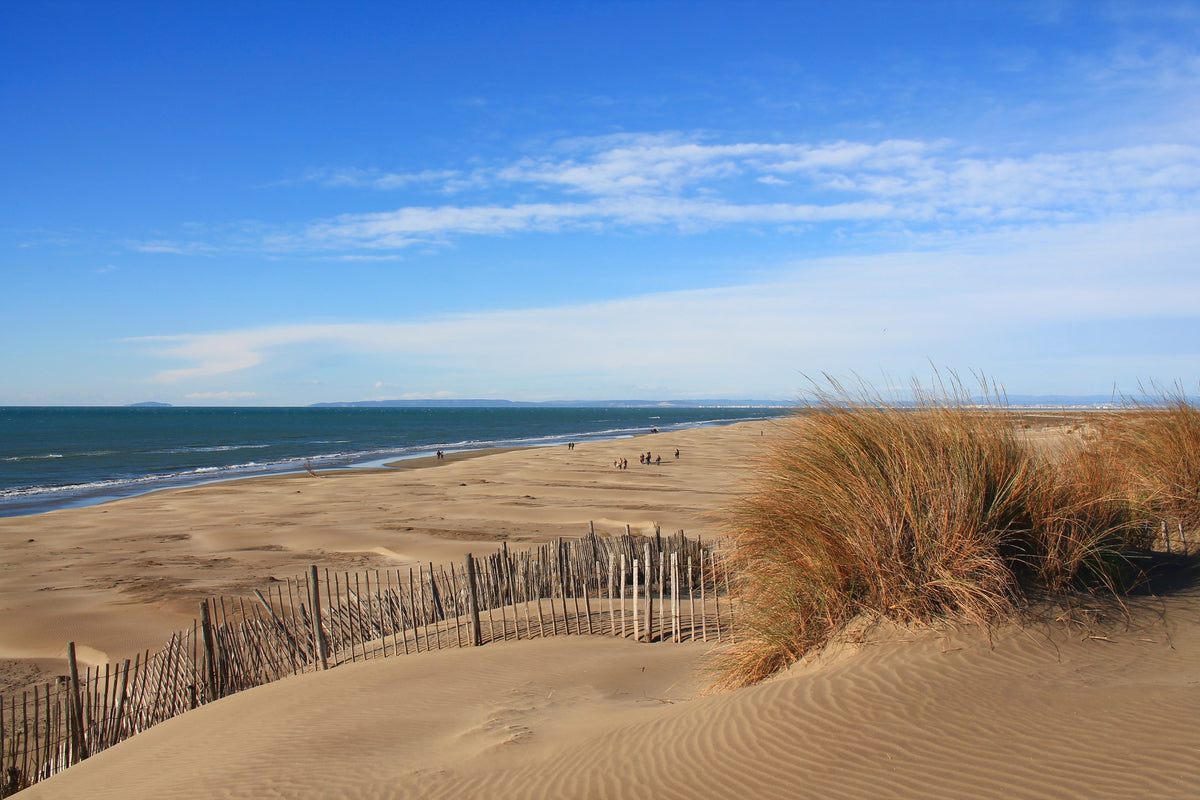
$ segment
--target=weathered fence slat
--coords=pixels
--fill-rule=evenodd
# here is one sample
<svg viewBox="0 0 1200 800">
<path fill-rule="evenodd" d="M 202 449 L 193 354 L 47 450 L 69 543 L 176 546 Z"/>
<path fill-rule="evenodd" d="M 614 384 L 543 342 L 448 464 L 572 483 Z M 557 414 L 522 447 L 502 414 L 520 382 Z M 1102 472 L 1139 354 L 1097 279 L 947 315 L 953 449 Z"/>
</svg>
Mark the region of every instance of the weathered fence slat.
<svg viewBox="0 0 1200 800">
<path fill-rule="evenodd" d="M 561 540 L 513 553 L 504 542 L 496 552 L 481 560 L 467 554 L 466 564 L 410 568 L 406 587 L 400 569 L 349 574 L 324 571 L 323 582 L 315 564 L 302 576 L 271 581 L 277 585 L 252 592 L 259 603 L 219 596 L 201 601 L 199 619 L 155 653 L 148 650 L 118 664 L 89 666 L 81 677 L 73 643 L 68 645 L 69 675 L 52 691 L 49 683 L 0 699 L 0 798 L 43 779 L 168 718 L 233 693 L 303 671 L 329 668 L 341 662 L 506 640 L 561 634 L 600 634 L 646 642 L 709 640 L 710 626 L 719 642 L 732 635 L 736 608 L 730 599 L 731 578 L 728 566 L 709 543 L 687 539 L 682 530 L 664 538 L 656 525 L 653 536 L 634 535 L 628 525 L 623 536 L 600 537 L 591 522 L 585 538 Z M 486 634 L 480 617 L 489 617 Z M 536 629 L 530 604 L 536 605 Z"/>
</svg>

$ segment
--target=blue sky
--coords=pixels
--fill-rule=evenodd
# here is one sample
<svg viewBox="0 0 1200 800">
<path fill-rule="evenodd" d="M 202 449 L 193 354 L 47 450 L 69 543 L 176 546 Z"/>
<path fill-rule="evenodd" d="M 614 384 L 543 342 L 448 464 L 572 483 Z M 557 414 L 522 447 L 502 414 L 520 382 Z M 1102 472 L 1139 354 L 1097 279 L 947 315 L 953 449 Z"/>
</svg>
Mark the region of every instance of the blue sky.
<svg viewBox="0 0 1200 800">
<path fill-rule="evenodd" d="M 983 373 L 1013 394 L 1131 392 L 1147 381 L 1195 387 L 1200 367 L 1200 4 L 1188 2 L 836 3 L 679 2 L 483 3 L 66 3 L 16 1 L 0 4 L 0 404 L 118 404 L 151 399 L 183 405 L 293 405 L 324 401 L 424 397 L 539 399 L 795 398 L 819 374 L 859 375 L 880 388 L 939 370 Z"/>
</svg>

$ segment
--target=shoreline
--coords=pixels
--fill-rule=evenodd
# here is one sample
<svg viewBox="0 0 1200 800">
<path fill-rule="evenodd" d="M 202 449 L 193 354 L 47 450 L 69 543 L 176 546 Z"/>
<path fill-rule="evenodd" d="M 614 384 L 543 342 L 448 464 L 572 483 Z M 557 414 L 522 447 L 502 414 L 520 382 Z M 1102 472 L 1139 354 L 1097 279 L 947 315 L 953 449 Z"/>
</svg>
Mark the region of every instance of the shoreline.
<svg viewBox="0 0 1200 800">
<path fill-rule="evenodd" d="M 433 460 L 435 451 L 440 449 L 456 460 L 463 454 L 485 453 L 513 449 L 534 449 L 560 446 L 570 441 L 583 442 L 617 441 L 650 434 L 649 427 L 634 432 L 624 429 L 618 432 L 580 432 L 502 441 L 480 447 L 462 446 L 469 443 L 413 445 L 411 455 L 365 457 L 342 454 L 345 460 L 323 465 L 321 461 L 335 456 L 323 454 L 290 459 L 291 466 L 258 465 L 254 470 L 246 466 L 230 465 L 203 469 L 214 475 L 151 473 L 138 477 L 103 479 L 93 483 L 19 487 L 11 487 L 3 492 L 19 489 L 30 494 L 0 497 L 0 519 L 34 516 L 56 511 L 90 507 L 154 493 L 244 480 L 306 474 L 305 460 L 322 473 L 405 467 L 406 463 Z M 1091 414 L 1121 413 L 1122 409 L 1010 407 L 1002 410 L 1037 426 L 1070 420 L 1084 420 Z M 776 415 L 672 423 L 659 432 L 664 433 L 782 419 L 804 411 L 800 406 L 787 409 L 770 409 L 782 412 Z"/>
<path fill-rule="evenodd" d="M 526 447 L 505 447 L 483 448 L 473 450 L 447 451 L 441 460 L 435 456 L 418 456 L 384 463 L 383 468 L 403 470 L 420 469 L 449 465 L 449 464 L 502 453 L 537 449 L 537 445 Z"/>
<path fill-rule="evenodd" d="M 652 425 L 642 425 L 632 428 L 547 434 L 511 439 L 499 438 L 493 442 L 476 445 L 473 441 L 404 445 L 391 455 L 381 456 L 371 451 L 293 456 L 277 463 L 229 465 L 198 467 L 189 472 L 148 472 L 142 475 L 122 477 L 105 477 L 83 483 L 52 484 L 10 487 L 0 492 L 0 519 L 38 515 L 66 509 L 85 508 L 172 489 L 185 489 L 231 481 L 306 473 L 309 465 L 322 472 L 369 470 L 402 465 L 405 461 L 430 459 L 438 449 L 450 454 L 559 446 L 572 441 L 581 442 L 615 441 L 650 434 Z M 768 420 L 788 415 L 724 419 L 687 420 L 665 424 L 662 433 Z"/>
<path fill-rule="evenodd" d="M 76 640 L 83 662 L 113 661 L 162 644 L 175 631 L 191 627 L 200 600 L 214 595 L 249 596 L 278 579 L 300 575 L 313 563 L 338 571 L 449 563 L 504 542 L 515 548 L 586 534 L 591 522 L 600 534 L 652 530 L 654 525 L 711 538 L 719 531 L 711 513 L 732 497 L 747 460 L 765 442 L 772 420 L 758 420 L 563 446 L 461 451 L 445 458 L 413 459 L 400 468 L 334 470 L 244 478 L 164 490 L 95 505 L 0 519 L 0 535 L 9 568 L 0 572 L 0 659 L 62 659 L 67 641 Z M 652 449 L 666 456 L 681 447 L 683 459 L 668 458 L 659 466 L 637 466 L 637 452 Z M 619 455 L 633 462 L 627 471 L 611 466 Z"/>
<path fill-rule="evenodd" d="M 0 507 L 0 519 L 35 516 L 65 510 L 87 508 L 128 499 L 146 496 L 162 492 L 176 491 L 240 481 L 247 481 L 295 475 L 309 475 L 308 469 L 304 468 L 192 480 L 174 483 L 155 488 L 148 488 L 117 494 L 100 493 L 93 497 L 79 497 L 45 509 L 9 512 Z M 314 471 L 322 475 L 335 473 L 377 470 L 382 469 L 410 469 L 434 466 L 496 453 L 554 445 L 531 445 L 527 447 L 486 447 L 466 450 L 446 451 L 444 459 L 438 459 L 433 455 L 422 454 L 396 459 L 378 459 L 360 464 L 320 468 L 314 467 Z"/>
</svg>

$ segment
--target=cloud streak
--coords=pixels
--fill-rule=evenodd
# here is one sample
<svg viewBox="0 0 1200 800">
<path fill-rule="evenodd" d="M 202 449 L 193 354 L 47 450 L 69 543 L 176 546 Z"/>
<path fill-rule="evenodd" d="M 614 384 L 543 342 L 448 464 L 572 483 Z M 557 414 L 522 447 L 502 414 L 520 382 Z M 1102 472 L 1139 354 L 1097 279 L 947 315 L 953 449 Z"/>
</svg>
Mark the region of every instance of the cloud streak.
<svg viewBox="0 0 1200 800">
<path fill-rule="evenodd" d="M 505 235 L 517 233 L 590 229 L 598 231 L 616 227 L 632 229 L 670 227 L 684 232 L 736 225 L 780 225 L 801 223 L 895 219 L 909 216 L 902 210 L 883 202 L 814 203 L 800 204 L 779 203 L 735 204 L 708 200 L 650 196 L 600 200 L 584 203 L 546 203 L 500 206 L 404 208 L 398 211 L 345 216 L 310 226 L 303 237 L 307 244 L 319 247 L 403 248 L 416 243 L 436 241 L 454 235 Z"/>
<path fill-rule="evenodd" d="M 377 196 L 438 197 L 437 203 L 411 203 L 380 211 L 343 214 L 272 229 L 257 225 L 224 244 L 160 239 L 131 242 L 129 247 L 144 252 L 195 255 L 229 251 L 347 256 L 400 251 L 418 244 L 444 245 L 464 237 L 501 237 L 581 231 L 692 234 L 714 230 L 809 231 L 815 226 L 849 226 L 861 233 L 917 237 L 940 231 L 1033 228 L 1200 208 L 1200 146 L 1166 143 L 1063 152 L 984 155 L 948 140 L 707 143 L 694 134 L 654 133 L 567 139 L 548 144 L 541 154 L 468 171 L 449 169 L 402 173 L 347 169 L 312 170 L 301 182 L 377 192 Z M 512 202 L 496 202 L 497 197 L 521 198 Z"/>
<path fill-rule="evenodd" d="M 531 232 L 667 229 L 685 233 L 740 226 L 781 227 L 804 223 L 837 223 L 919 230 L 965 224 L 979 226 L 1031 226 L 1093 220 L 1113 215 L 1195 208 L 1200 197 L 1200 146 L 1164 144 L 1075 152 L 987 158 L 971 154 L 952 143 L 893 140 L 878 142 L 703 144 L 671 133 L 572 140 L 555 145 L 551 154 L 477 172 L 471 180 L 485 189 L 544 193 L 538 202 L 410 206 L 374 213 L 344 215 L 307 224 L 300 235 L 274 238 L 276 247 L 396 249 L 463 236 L 500 236 Z"/>
<path fill-rule="evenodd" d="M 507 393 L 554 395 L 557 376 L 584 375 L 596 387 L 646 386 L 669 392 L 684 387 L 736 395 L 741 386 L 788 394 L 799 373 L 858 367 L 912 373 L 930 360 L 956 367 L 1021 363 L 1032 334 L 1051 336 L 1064 326 L 1098 324 L 1132 334 L 1159 319 L 1198 319 L 1200 284 L 1193 267 L 1200 240 L 1200 215 L 1175 215 L 1103 225 L 1087 224 L 1056 231 L 1032 232 L 1002 241 L 979 239 L 970 250 L 1003 252 L 902 253 L 864 258 L 821 259 L 799 263 L 769 283 L 653 294 L 606 302 L 446 316 L 424 321 L 274 326 L 241 330 L 144 338 L 130 341 L 177 364 L 156 374 L 155 381 L 205 389 L 207 381 L 266 368 L 294 352 L 314 349 L 335 357 L 367 360 L 383 378 L 403 376 L 412 391 L 482 394 L 485 386 L 509 387 Z M 1141 366 L 1153 375 L 1159 356 L 1147 352 Z"/>
</svg>

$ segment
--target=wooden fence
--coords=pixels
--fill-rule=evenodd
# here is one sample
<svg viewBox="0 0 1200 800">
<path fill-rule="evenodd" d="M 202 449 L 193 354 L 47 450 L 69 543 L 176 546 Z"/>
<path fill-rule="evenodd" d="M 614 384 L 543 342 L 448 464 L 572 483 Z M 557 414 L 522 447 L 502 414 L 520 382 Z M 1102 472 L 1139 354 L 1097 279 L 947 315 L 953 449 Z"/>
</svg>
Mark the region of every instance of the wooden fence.
<svg viewBox="0 0 1200 800">
<path fill-rule="evenodd" d="M 717 550 L 680 532 L 669 537 L 632 535 L 627 527 L 626 535 L 565 540 L 514 553 L 505 546 L 490 555 L 447 566 L 337 574 L 313 566 L 305 576 L 274 582 L 251 598 L 214 598 L 200 603 L 200 616 L 189 629 L 175 634 L 164 648 L 113 664 L 79 671 L 73 642 L 68 645 L 68 676 L 0 698 L 0 798 L 8 796 L 164 720 L 230 694 L 291 675 L 348 662 L 513 639 L 582 634 L 615 636 L 644 642 L 725 641 L 734 635 L 734 610 L 729 599 L 729 575 Z"/>
</svg>

